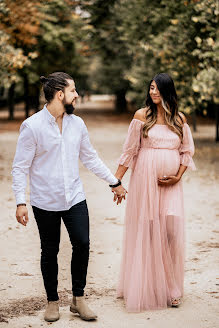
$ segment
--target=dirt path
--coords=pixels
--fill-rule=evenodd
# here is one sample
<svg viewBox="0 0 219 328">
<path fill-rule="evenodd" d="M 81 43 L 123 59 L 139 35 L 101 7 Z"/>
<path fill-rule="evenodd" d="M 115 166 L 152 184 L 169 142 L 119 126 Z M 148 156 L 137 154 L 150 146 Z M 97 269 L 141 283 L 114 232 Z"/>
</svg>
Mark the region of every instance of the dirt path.
<svg viewBox="0 0 219 328">
<path fill-rule="evenodd" d="M 218 328 L 219 322 L 216 312 L 219 301 L 219 277 L 217 273 L 219 256 L 218 252 L 219 244 L 219 227 L 216 221 L 219 216 L 219 206 L 218 202 L 219 188 L 217 167 L 219 167 L 219 146 L 213 142 L 214 134 L 214 126 L 201 126 L 195 135 L 196 141 L 196 150 L 195 161 L 199 171 L 193 172 L 187 172 L 184 178 L 184 189 L 187 221 L 186 225 L 187 239 L 185 289 L 185 296 L 183 305 L 178 309 L 171 309 L 135 314 L 126 312 L 123 301 L 115 298 L 115 291 L 119 269 L 125 204 L 118 206 L 112 203 L 112 196 L 107 184 L 82 167 L 80 171 L 87 197 L 91 222 L 91 249 L 86 292 L 89 297 L 90 304 L 99 316 L 99 321 L 89 323 L 81 321 L 78 317 L 70 314 L 68 308 L 71 298 L 70 265 L 71 249 L 67 234 L 63 225 L 59 259 L 60 270 L 59 277 L 59 288 L 61 299 L 61 320 L 51 325 L 55 328 L 74 327 L 117 328 L 165 327 Z M 0 278 L 0 327 L 21 328 L 31 327 L 36 328 L 49 326 L 43 320 L 43 310 L 45 303 L 45 295 L 39 265 L 40 253 L 39 236 L 30 206 L 30 222 L 26 228 L 16 223 L 15 216 L 15 203 L 11 188 L 11 177 L 10 172 L 18 135 L 18 131 L 7 131 L 3 128 L 0 137 L 0 192 L 1 214 L 0 243 L 1 255 Z M 121 120 L 115 116 L 104 114 L 86 115 L 85 111 L 81 110 L 81 115 L 87 124 L 92 141 L 100 156 L 114 173 L 116 166 L 116 161 L 120 154 L 123 142 L 127 131 L 128 121 L 126 116 Z M 128 186 L 129 172 L 123 181 Z"/>
</svg>

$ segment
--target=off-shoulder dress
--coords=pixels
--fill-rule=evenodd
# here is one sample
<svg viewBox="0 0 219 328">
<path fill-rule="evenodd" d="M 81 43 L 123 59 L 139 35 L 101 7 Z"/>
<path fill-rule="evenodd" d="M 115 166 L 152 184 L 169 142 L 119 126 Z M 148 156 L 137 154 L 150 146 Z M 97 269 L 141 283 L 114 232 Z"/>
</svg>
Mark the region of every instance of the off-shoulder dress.
<svg viewBox="0 0 219 328">
<path fill-rule="evenodd" d="M 117 297 L 124 297 L 127 311 L 138 312 L 144 310 L 161 309 L 171 305 L 171 298 L 183 297 L 184 269 L 184 213 L 182 180 L 171 186 L 158 186 L 158 178 L 163 176 L 176 175 L 181 164 L 195 170 L 195 165 L 192 159 L 194 152 L 194 145 L 192 136 L 188 123 L 183 124 L 183 140 L 166 125 L 156 124 L 150 129 L 147 138 L 143 137 L 142 130 L 144 123 L 137 119 L 133 119 L 129 127 L 128 134 L 123 147 L 123 152 L 119 160 L 119 164 L 132 168 L 128 191 L 126 209 L 122 258 L 119 282 L 117 290 Z"/>
</svg>

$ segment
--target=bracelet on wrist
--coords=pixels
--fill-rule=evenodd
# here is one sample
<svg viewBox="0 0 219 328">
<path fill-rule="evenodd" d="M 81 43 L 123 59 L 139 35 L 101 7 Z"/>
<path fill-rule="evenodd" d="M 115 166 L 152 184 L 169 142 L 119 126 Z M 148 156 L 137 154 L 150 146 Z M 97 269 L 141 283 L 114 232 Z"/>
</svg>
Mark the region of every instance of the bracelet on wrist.
<svg viewBox="0 0 219 328">
<path fill-rule="evenodd" d="M 24 203 L 20 203 L 22 204 L 17 204 L 17 207 L 22 206 L 26 206 L 26 204 Z"/>
<path fill-rule="evenodd" d="M 115 185 L 114 183 L 114 185 L 110 184 L 109 187 L 114 188 L 115 188 L 121 185 L 121 181 L 119 178 L 118 181 Z"/>
</svg>

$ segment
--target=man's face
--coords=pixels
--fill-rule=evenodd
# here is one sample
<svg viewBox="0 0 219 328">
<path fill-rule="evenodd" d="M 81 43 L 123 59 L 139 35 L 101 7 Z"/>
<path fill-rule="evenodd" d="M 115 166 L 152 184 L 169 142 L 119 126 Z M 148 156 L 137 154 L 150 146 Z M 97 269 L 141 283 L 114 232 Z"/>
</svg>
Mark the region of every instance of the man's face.
<svg viewBox="0 0 219 328">
<path fill-rule="evenodd" d="M 75 84 L 73 80 L 67 80 L 67 81 L 69 85 L 65 88 L 64 93 L 64 98 L 62 101 L 63 104 L 66 112 L 68 114 L 72 114 L 75 108 L 76 100 L 78 98 L 78 94 L 76 91 Z"/>
</svg>

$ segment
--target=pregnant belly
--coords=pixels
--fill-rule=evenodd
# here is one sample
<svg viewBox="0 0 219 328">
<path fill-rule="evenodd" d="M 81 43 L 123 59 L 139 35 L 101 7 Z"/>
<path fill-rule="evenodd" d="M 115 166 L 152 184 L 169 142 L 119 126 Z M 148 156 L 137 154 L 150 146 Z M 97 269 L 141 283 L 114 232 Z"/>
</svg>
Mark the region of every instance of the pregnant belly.
<svg viewBox="0 0 219 328">
<path fill-rule="evenodd" d="M 179 152 L 176 150 L 160 149 L 156 149 L 158 150 L 154 150 L 154 157 L 153 155 L 156 165 L 156 171 L 157 177 L 161 178 L 164 176 L 176 175 L 179 169 L 180 163 L 180 159 Z"/>
</svg>

